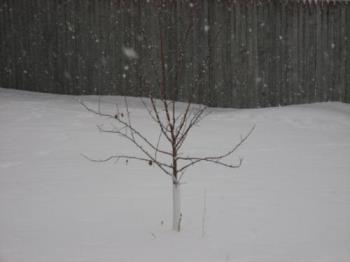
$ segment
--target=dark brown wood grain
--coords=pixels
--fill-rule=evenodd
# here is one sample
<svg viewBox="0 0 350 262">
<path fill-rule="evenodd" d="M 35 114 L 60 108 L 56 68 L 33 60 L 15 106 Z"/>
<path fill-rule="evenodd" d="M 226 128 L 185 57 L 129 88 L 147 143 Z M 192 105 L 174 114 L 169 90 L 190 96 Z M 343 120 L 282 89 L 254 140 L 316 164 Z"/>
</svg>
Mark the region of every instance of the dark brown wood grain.
<svg viewBox="0 0 350 262">
<path fill-rule="evenodd" d="M 157 97 L 157 80 L 154 73 L 161 70 L 153 61 L 160 61 L 159 26 L 164 34 L 164 44 L 165 77 L 169 84 L 167 88 L 176 91 L 170 95 L 180 101 L 186 101 L 191 97 L 198 103 L 223 107 L 262 107 L 322 101 L 350 101 L 350 3 L 345 1 L 284 1 L 280 0 L 262 1 L 255 0 L 243 1 L 180 0 L 176 1 L 68 0 L 61 1 L 47 0 L 23 1 L 4 1 L 0 2 L 0 83 L 1 87 L 69 94 L 98 94 L 146 96 L 151 92 Z M 122 52 L 126 48 L 133 48 L 137 53 L 137 59 L 130 59 Z M 185 42 L 181 37 L 185 36 L 190 23 L 193 27 Z M 184 44 L 184 54 L 179 53 L 179 44 Z M 157 17 L 161 18 L 160 24 Z"/>
</svg>

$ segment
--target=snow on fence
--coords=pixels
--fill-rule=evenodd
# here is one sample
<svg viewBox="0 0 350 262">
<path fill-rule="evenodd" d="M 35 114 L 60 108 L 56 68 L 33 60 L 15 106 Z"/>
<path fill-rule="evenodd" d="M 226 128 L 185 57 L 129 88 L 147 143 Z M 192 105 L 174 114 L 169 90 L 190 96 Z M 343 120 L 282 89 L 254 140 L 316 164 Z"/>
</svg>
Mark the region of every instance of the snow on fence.
<svg viewBox="0 0 350 262">
<path fill-rule="evenodd" d="M 67 94 L 111 94 L 141 96 L 147 95 L 152 89 L 157 90 L 155 73 L 159 55 L 159 27 L 164 35 L 164 41 L 168 88 L 174 85 L 179 86 L 178 93 L 174 94 L 176 99 L 185 101 L 190 93 L 195 93 L 196 102 L 225 107 L 260 107 L 333 100 L 350 102 L 350 3 L 346 1 L 287 1 L 279 0 L 215 1 L 208 0 L 186 1 L 154 1 L 88 0 L 39 0 L 33 1 L 20 0 L 16 1 L 0 1 L 0 85 L 4 87 Z M 184 48 L 184 59 L 178 74 L 174 75 L 176 64 L 182 44 Z"/>
</svg>

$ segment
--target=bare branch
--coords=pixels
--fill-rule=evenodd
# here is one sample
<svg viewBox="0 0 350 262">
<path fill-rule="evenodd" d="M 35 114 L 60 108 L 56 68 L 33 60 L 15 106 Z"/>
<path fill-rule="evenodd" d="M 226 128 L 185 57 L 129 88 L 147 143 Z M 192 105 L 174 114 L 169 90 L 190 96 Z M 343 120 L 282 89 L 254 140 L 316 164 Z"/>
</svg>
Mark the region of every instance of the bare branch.
<svg viewBox="0 0 350 262">
<path fill-rule="evenodd" d="M 156 151 L 155 149 L 155 154 L 154 158 L 157 159 L 157 155 L 160 143 L 162 134 L 162 132 L 160 132 L 159 135 L 156 147 L 157 149 Z"/>
<path fill-rule="evenodd" d="M 135 156 L 125 155 L 113 155 L 103 159 L 95 159 L 88 156 L 84 154 L 81 154 L 83 157 L 90 161 L 95 162 L 107 162 L 112 160 L 116 160 L 117 161 L 121 159 L 132 160 L 136 160 L 144 162 L 147 162 L 149 165 L 151 162 L 151 166 L 154 162 L 158 167 L 160 167 L 162 171 L 163 171 L 168 175 L 171 176 L 171 173 L 169 172 L 165 172 L 165 168 L 171 168 L 170 166 L 160 162 L 153 159 L 149 159 Z"/>
<path fill-rule="evenodd" d="M 158 119 L 154 116 L 151 110 L 147 105 L 143 98 L 141 96 L 140 99 L 144 107 L 147 111 L 149 115 L 152 119 L 152 120 L 158 124 L 159 124 L 159 123 Z"/>
<path fill-rule="evenodd" d="M 100 159 L 95 159 L 88 156 L 84 154 L 81 154 L 83 157 L 90 161 L 95 162 L 107 162 L 113 160 L 117 160 L 117 161 L 121 159 L 131 159 L 143 161 L 148 162 L 152 160 L 140 157 L 133 156 L 127 155 L 112 155 L 106 158 Z"/>
<path fill-rule="evenodd" d="M 125 138 L 131 142 L 150 159 L 164 172 L 169 175 L 171 175 L 171 172 L 170 172 L 163 167 L 166 167 L 172 169 L 172 166 L 162 163 L 158 161 L 146 150 L 135 140 L 134 140 L 125 134 L 121 132 L 109 130 L 102 130 L 100 128 L 100 131 L 108 133 L 115 133 L 120 135 Z M 161 152 L 160 150 L 159 152 Z"/>
<path fill-rule="evenodd" d="M 152 96 L 150 96 L 151 106 L 152 104 L 153 111 L 155 114 L 155 116 L 160 127 L 164 135 L 170 143 L 172 141 L 170 136 L 168 135 L 167 130 L 162 121 L 161 120 L 160 115 L 157 108 L 154 100 Z"/>
<path fill-rule="evenodd" d="M 237 168 L 241 166 L 243 160 L 241 159 L 240 158 L 239 164 L 229 164 L 222 162 L 222 158 L 223 159 L 227 157 L 233 153 L 245 142 L 255 129 L 255 124 L 245 136 L 241 138 L 240 142 L 235 145 L 232 149 L 225 153 L 220 155 L 215 156 L 203 157 L 179 157 L 176 159 L 185 161 L 189 161 L 191 162 L 187 164 L 180 168 L 179 171 L 180 172 L 191 166 L 203 161 L 212 163 L 220 165 L 231 168 Z"/>
<path fill-rule="evenodd" d="M 128 129 L 132 132 L 133 136 L 134 137 L 129 137 L 128 135 L 123 133 L 119 130 L 108 130 L 104 129 L 100 126 L 98 126 L 98 129 L 103 132 L 110 133 L 115 133 L 120 135 L 126 138 L 130 141 L 134 143 L 136 145 L 140 146 L 140 145 L 136 140 L 134 136 L 135 135 L 140 138 L 150 147 L 154 150 L 158 151 L 160 153 L 171 156 L 172 154 L 166 151 L 158 149 L 158 148 L 151 143 L 149 139 L 148 139 L 144 136 L 137 130 L 127 122 L 121 120 L 119 116 L 113 116 L 109 114 L 104 113 L 100 113 L 97 111 L 87 106 L 82 102 L 81 103 L 88 111 L 100 116 L 104 116 L 106 117 L 115 119 L 118 122 L 124 127 Z"/>
<path fill-rule="evenodd" d="M 131 124 L 130 114 L 127 100 L 126 96 L 124 96 L 124 101 L 126 109 L 127 114 L 126 115 L 128 123 L 128 127 L 129 127 L 133 126 Z M 134 131 L 133 133 L 132 129 L 129 128 L 130 130 L 131 135 L 133 139 L 135 139 L 134 135 Z"/>
<path fill-rule="evenodd" d="M 181 121 L 177 129 L 176 130 L 175 138 L 177 139 L 181 132 L 186 122 L 188 113 L 189 113 L 191 106 L 191 102 L 188 102 L 187 106 L 186 107 L 185 111 L 181 116 Z"/>
<path fill-rule="evenodd" d="M 110 114 L 103 113 L 95 110 L 87 106 L 83 101 L 79 101 L 79 102 L 86 110 L 99 116 L 101 116 L 109 118 L 113 118 L 116 117 Z"/>
<path fill-rule="evenodd" d="M 194 113 L 190 119 L 188 124 L 186 128 L 184 128 L 184 131 L 180 134 L 176 143 L 176 146 L 179 150 L 186 139 L 189 132 L 196 124 L 198 124 L 203 117 L 203 115 L 207 107 L 203 106 L 204 107 L 201 107 Z M 188 118 L 187 116 L 185 120 L 185 126 L 186 124 L 186 120 L 187 122 Z"/>
<path fill-rule="evenodd" d="M 138 141 L 132 137 L 128 136 L 128 134 L 126 133 L 121 132 L 121 130 L 125 129 L 124 127 L 118 130 L 114 129 L 112 130 L 108 129 L 104 129 L 100 126 L 97 126 L 100 132 L 108 133 L 112 133 L 117 134 L 125 138 L 131 142 L 144 151 L 145 150 L 140 143 L 136 142 Z M 161 153 L 165 155 L 172 156 L 172 154 L 166 151 L 158 149 L 158 148 L 151 143 L 145 138 L 142 135 L 138 137 L 140 137 L 143 138 L 141 139 L 154 150 L 159 153 Z M 135 129 L 132 129 L 134 133 L 138 135 L 139 134 L 135 132 Z M 149 156 L 151 154 L 147 152 L 147 156 Z M 143 152 L 146 153 L 146 152 L 147 151 Z"/>
<path fill-rule="evenodd" d="M 166 84 L 166 78 L 165 73 L 166 75 L 165 66 L 164 48 L 163 43 L 163 34 L 161 24 L 161 17 L 160 15 L 158 16 L 159 30 L 160 52 L 160 61 L 161 75 L 161 79 L 160 84 L 161 82 L 160 89 L 161 100 L 163 103 L 167 122 L 166 129 L 169 125 L 170 129 L 171 140 L 174 141 L 174 127 L 172 123 L 169 111 L 168 102 L 167 104 Z"/>
</svg>

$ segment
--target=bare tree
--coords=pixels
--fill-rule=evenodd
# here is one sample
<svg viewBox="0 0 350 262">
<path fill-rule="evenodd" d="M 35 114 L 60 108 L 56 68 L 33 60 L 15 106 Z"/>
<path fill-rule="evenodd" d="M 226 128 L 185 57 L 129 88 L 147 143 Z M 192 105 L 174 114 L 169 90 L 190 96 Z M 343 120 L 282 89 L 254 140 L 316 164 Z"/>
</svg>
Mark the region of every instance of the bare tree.
<svg viewBox="0 0 350 262">
<path fill-rule="evenodd" d="M 165 174 L 171 178 L 173 187 L 173 230 L 180 231 L 182 218 L 180 193 L 181 181 L 184 174 L 187 169 L 200 163 L 205 162 L 229 168 L 239 168 L 242 163 L 242 159 L 238 159 L 236 163 L 225 160 L 230 156 L 246 141 L 253 131 L 254 127 L 226 152 L 217 155 L 199 156 L 186 155 L 182 150 L 185 142 L 193 128 L 207 115 L 206 106 L 192 103 L 193 96 L 190 96 L 184 106 L 178 106 L 176 98 L 179 88 L 176 84 L 181 70 L 183 70 L 183 65 L 185 54 L 185 47 L 186 41 L 192 29 L 194 20 L 190 22 L 183 38 L 178 40 L 176 46 L 174 64 L 171 68 L 165 63 L 164 39 L 162 26 L 161 15 L 159 14 L 159 51 L 158 55 L 159 61 L 155 62 L 152 57 L 148 57 L 151 61 L 153 71 L 157 86 L 158 93 L 156 94 L 159 99 L 155 99 L 155 94 L 151 91 L 149 95 L 149 102 L 142 98 L 141 101 L 148 114 L 159 130 L 159 135 L 157 140 L 153 141 L 134 125 L 130 113 L 127 98 L 124 96 L 125 111 L 120 111 L 118 105 L 115 113 L 104 113 L 99 110 L 94 109 L 81 102 L 82 105 L 89 111 L 100 116 L 106 117 L 116 122 L 112 129 L 107 129 L 102 126 L 97 126 L 101 132 L 117 134 L 132 143 L 142 154 L 141 156 L 135 155 L 118 154 L 110 156 L 105 159 L 98 160 L 87 157 L 89 160 L 101 162 L 112 160 L 135 160 L 142 161 L 150 165 L 155 165 Z M 145 76 L 139 76 L 142 80 L 143 88 L 150 90 L 151 81 L 148 81 Z M 197 76 L 193 76 L 194 81 L 193 86 L 199 86 L 202 80 Z M 168 146 L 166 149 L 161 148 L 161 141 L 165 141 Z"/>
</svg>

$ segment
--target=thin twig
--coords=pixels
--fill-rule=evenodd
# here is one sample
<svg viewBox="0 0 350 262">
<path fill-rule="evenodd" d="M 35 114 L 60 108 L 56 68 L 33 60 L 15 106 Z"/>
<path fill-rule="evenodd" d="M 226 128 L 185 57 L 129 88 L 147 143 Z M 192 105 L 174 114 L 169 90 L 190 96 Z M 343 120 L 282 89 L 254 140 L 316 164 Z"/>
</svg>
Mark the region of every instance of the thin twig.
<svg viewBox="0 0 350 262">
<path fill-rule="evenodd" d="M 221 160 L 227 157 L 233 153 L 245 142 L 255 129 L 255 124 L 245 136 L 241 138 L 240 142 L 238 143 L 231 149 L 227 152 L 223 154 L 215 156 L 201 157 L 178 157 L 178 160 L 188 161 L 191 162 L 187 164 L 180 168 L 179 171 L 180 172 L 191 166 L 203 161 L 212 163 L 230 168 L 236 168 L 240 167 L 244 159 L 240 159 L 238 164 L 230 164 L 222 162 Z"/>
</svg>

